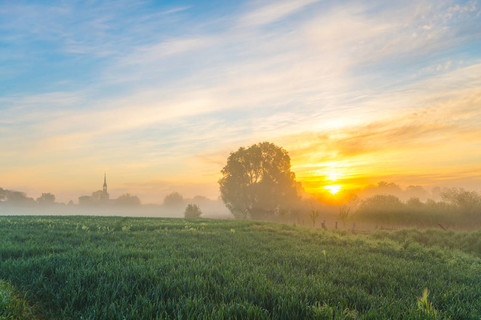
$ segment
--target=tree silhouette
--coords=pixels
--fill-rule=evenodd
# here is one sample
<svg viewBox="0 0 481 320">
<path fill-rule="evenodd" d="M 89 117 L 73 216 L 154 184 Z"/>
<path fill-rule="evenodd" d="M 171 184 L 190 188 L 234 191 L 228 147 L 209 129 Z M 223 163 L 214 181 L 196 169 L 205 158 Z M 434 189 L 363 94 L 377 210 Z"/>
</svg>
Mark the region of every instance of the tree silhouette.
<svg viewBox="0 0 481 320">
<path fill-rule="evenodd" d="M 443 200 L 453 205 L 463 214 L 468 216 L 472 216 L 481 213 L 481 195 L 474 191 L 467 191 L 461 188 L 447 188 L 442 191 L 441 196 Z"/>
<path fill-rule="evenodd" d="M 50 193 L 42 193 L 42 195 L 38 198 L 35 200 L 41 205 L 51 205 L 55 203 L 55 195 L 54 195 Z"/>
<path fill-rule="evenodd" d="M 202 213 L 198 205 L 194 204 L 188 204 L 185 210 L 184 215 L 185 218 L 199 218 L 202 214 Z"/>
<path fill-rule="evenodd" d="M 92 205 L 93 203 L 92 197 L 88 196 L 84 195 L 86 196 L 81 196 L 78 198 L 79 204 L 80 205 Z"/>
<path fill-rule="evenodd" d="M 131 195 L 128 193 L 127 193 L 120 196 L 116 199 L 115 198 L 115 203 L 116 205 L 125 206 L 138 206 L 141 204 L 140 200 L 137 196 Z"/>
<path fill-rule="evenodd" d="M 297 193 L 295 175 L 290 169 L 290 158 L 286 150 L 268 142 L 263 142 L 246 148 L 241 147 L 238 151 L 231 153 L 227 160 L 227 164 L 221 171 L 223 176 L 219 181 L 222 199 L 235 218 L 242 219 L 248 218 L 257 219 L 271 218 L 279 211 L 291 205 L 293 201 L 297 200 Z"/>
<path fill-rule="evenodd" d="M 309 216 L 313 225 L 314 228 L 316 221 L 319 216 L 319 210 L 314 210 L 315 209 L 311 210 L 311 211 Z"/>
<path fill-rule="evenodd" d="M 3 194 L 2 198 L 5 203 L 9 205 L 16 205 L 25 206 L 23 205 L 31 206 L 35 204 L 35 200 L 33 198 L 27 197 L 25 193 L 23 192 L 16 191 L 10 190 L 3 190 L 2 194 Z"/>
<path fill-rule="evenodd" d="M 180 206 L 184 204 L 184 200 L 183 196 L 179 193 L 177 192 L 173 192 L 165 197 L 163 202 L 165 206 Z"/>
</svg>

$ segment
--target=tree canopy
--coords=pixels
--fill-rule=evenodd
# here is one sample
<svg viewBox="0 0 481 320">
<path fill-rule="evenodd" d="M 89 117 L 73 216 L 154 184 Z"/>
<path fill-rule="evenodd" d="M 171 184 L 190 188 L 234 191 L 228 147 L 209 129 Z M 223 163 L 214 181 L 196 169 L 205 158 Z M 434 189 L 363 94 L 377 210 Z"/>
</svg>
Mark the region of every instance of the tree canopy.
<svg viewBox="0 0 481 320">
<path fill-rule="evenodd" d="M 166 206 L 170 206 L 174 207 L 177 206 L 181 206 L 184 204 L 184 200 L 183 196 L 179 193 L 178 192 L 174 192 L 165 196 L 163 203 Z"/>
<path fill-rule="evenodd" d="M 131 195 L 128 193 L 127 193 L 120 196 L 116 199 L 115 200 L 115 204 L 121 206 L 139 206 L 141 203 L 140 199 L 137 196 Z"/>
<path fill-rule="evenodd" d="M 53 205 L 55 202 L 55 195 L 54 195 L 50 193 L 42 193 L 42 194 L 38 199 L 37 197 L 37 202 L 41 205 Z"/>
<path fill-rule="evenodd" d="M 0 203 L 10 205 L 18 205 L 25 206 L 23 205 L 30 206 L 35 205 L 35 201 L 33 198 L 27 197 L 27 195 L 23 192 L 16 191 L 4 189 L 0 188 Z"/>
<path fill-rule="evenodd" d="M 188 204 L 185 210 L 184 215 L 185 218 L 199 218 L 202 214 L 202 212 L 197 204 Z"/>
<path fill-rule="evenodd" d="M 226 166 L 221 171 L 223 177 L 219 180 L 221 196 L 227 207 L 236 218 L 243 219 L 247 218 L 260 219 L 272 217 L 280 210 L 290 206 L 297 198 L 297 187 L 294 174 L 291 170 L 290 158 L 286 150 L 268 142 L 262 142 L 246 148 L 242 147 L 228 157 Z"/>
</svg>

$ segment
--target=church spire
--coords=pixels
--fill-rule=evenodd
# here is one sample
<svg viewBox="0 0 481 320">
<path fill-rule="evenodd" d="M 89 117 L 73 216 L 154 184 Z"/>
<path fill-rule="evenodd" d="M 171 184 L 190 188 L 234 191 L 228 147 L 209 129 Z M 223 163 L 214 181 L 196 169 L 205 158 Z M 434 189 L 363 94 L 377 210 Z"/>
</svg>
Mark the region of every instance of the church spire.
<svg viewBox="0 0 481 320">
<path fill-rule="evenodd" d="M 104 177 L 103 192 L 106 193 L 107 191 L 107 184 L 106 177 L 106 173 L 104 173 Z"/>
</svg>

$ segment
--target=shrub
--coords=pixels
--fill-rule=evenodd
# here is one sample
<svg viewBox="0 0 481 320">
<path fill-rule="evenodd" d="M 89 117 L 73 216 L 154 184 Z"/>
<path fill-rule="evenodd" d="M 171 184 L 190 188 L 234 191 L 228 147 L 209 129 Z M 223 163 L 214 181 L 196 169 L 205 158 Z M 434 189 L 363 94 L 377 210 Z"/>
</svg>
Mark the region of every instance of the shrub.
<svg viewBox="0 0 481 320">
<path fill-rule="evenodd" d="M 185 210 L 184 215 L 185 218 L 199 218 L 202 214 L 202 213 L 199 206 L 195 204 L 188 204 Z"/>
</svg>

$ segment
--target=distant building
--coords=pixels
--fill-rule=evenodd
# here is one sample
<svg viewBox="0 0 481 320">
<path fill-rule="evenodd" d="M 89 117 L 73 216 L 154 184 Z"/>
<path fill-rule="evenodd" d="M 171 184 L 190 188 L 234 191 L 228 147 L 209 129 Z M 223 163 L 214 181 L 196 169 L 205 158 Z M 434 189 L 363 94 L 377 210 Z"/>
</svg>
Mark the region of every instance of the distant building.
<svg viewBox="0 0 481 320">
<path fill-rule="evenodd" d="M 107 195 L 107 199 L 108 198 L 107 187 L 106 177 L 106 173 L 104 173 L 104 180 L 103 189 L 103 193 Z"/>
<path fill-rule="evenodd" d="M 102 190 L 100 190 L 93 192 L 91 196 L 83 196 L 79 197 L 79 205 L 91 205 L 104 204 L 109 202 L 109 194 L 107 190 L 108 189 L 106 177 L 106 172 L 104 175 L 104 182 Z"/>
<path fill-rule="evenodd" d="M 104 173 L 104 180 L 103 187 L 102 191 L 100 195 L 100 200 L 103 201 L 108 201 L 109 199 L 109 193 L 107 191 L 107 186 L 106 173 Z"/>
</svg>

